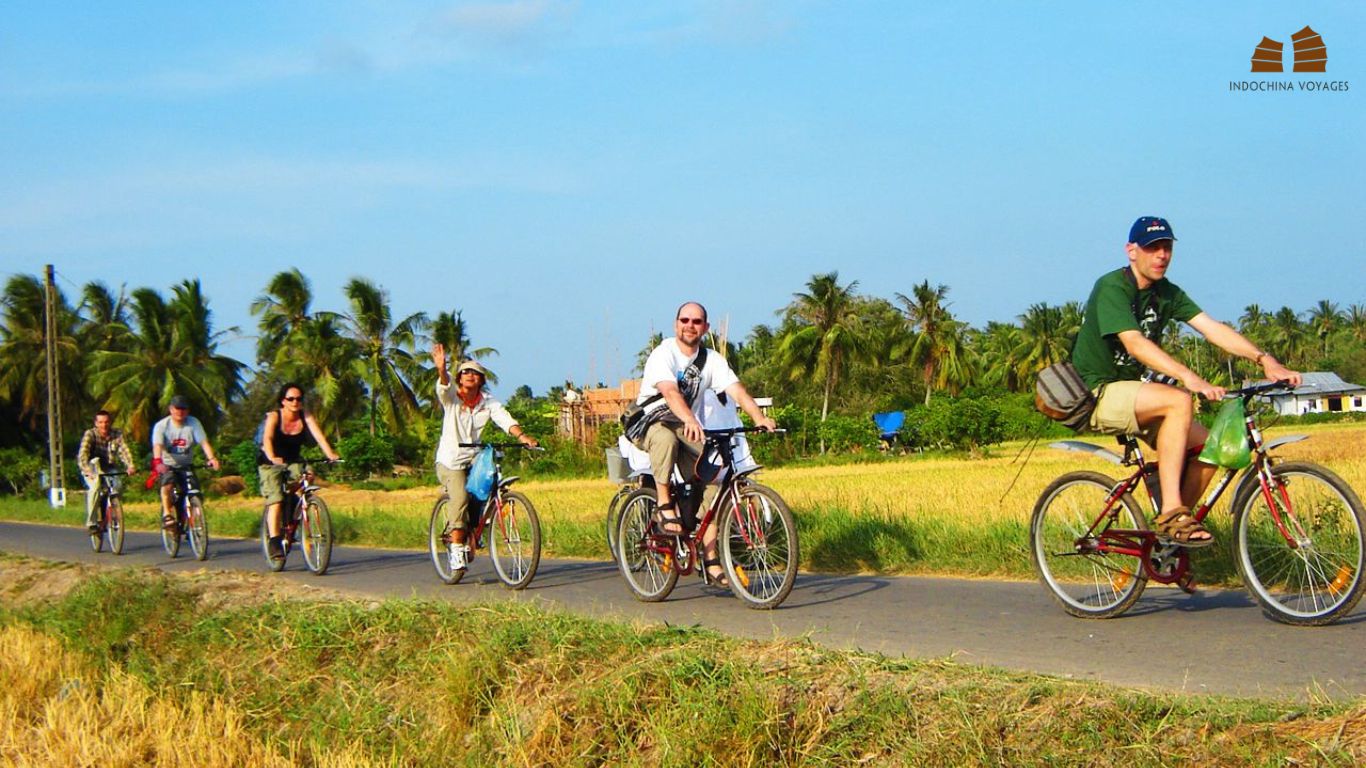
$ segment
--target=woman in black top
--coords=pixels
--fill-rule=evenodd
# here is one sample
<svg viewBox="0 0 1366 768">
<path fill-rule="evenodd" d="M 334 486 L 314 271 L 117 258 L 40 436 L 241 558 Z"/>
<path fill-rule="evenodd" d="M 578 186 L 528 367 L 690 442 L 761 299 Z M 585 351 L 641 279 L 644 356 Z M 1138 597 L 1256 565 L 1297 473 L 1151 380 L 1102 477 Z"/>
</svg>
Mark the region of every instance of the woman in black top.
<svg viewBox="0 0 1366 768">
<path fill-rule="evenodd" d="M 258 453 L 258 469 L 261 491 L 268 506 L 267 522 L 269 537 L 268 547 L 271 558 L 276 559 L 284 557 L 280 533 L 281 526 L 280 511 L 286 485 L 304 472 L 301 451 L 308 444 L 317 444 L 329 459 L 335 461 L 339 459 L 314 417 L 305 411 L 302 388 L 295 383 L 287 383 L 281 389 L 279 395 L 279 409 L 268 412 L 262 427 L 261 449 Z"/>
</svg>

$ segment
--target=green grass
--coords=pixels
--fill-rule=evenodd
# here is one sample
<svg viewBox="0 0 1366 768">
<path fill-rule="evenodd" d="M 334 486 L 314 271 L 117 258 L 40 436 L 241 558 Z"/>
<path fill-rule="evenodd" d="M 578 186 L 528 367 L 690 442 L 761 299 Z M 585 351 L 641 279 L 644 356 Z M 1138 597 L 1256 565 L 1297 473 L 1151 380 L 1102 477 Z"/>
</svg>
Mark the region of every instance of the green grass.
<svg viewBox="0 0 1366 768">
<path fill-rule="evenodd" d="M 410 765 L 687 765 L 1091 765 L 1122 757 L 1131 765 L 1166 765 L 1190 760 L 1223 764 L 1361 764 L 1363 736 L 1362 705 L 1299 705 L 1145 693 L 937 661 L 914 662 L 822 649 L 806 643 L 746 643 L 698 629 L 629 626 L 576 618 L 522 602 L 461 608 L 416 601 L 391 601 L 380 604 L 275 602 L 218 609 L 204 599 L 219 590 L 212 581 L 187 582 L 151 572 L 114 571 L 86 580 L 65 598 L 28 608 L 0 610 L 0 625 L 20 623 L 56 637 L 98 669 L 121 669 L 134 675 L 163 697 L 183 701 L 193 690 L 220 697 L 245 714 L 252 737 L 283 748 L 301 748 L 300 763 L 315 764 L 343 743 L 372 760 Z"/>
</svg>

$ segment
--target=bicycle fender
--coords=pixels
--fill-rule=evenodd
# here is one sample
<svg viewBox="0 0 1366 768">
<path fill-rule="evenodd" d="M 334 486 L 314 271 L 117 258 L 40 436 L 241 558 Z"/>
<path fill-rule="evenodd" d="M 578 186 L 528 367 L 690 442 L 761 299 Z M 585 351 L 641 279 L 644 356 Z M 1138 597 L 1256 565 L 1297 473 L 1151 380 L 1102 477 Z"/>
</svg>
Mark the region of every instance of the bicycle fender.
<svg viewBox="0 0 1366 768">
<path fill-rule="evenodd" d="M 1294 443 L 1308 439 L 1309 435 L 1297 434 L 1278 436 L 1264 444 L 1263 450 L 1268 452 L 1273 449 L 1283 445 Z"/>
<path fill-rule="evenodd" d="M 1102 447 L 1087 442 L 1074 440 L 1065 440 L 1048 444 L 1048 447 L 1063 450 L 1092 454 L 1097 457 L 1118 465 L 1123 465 L 1123 458 L 1114 452 Z"/>
<path fill-rule="evenodd" d="M 500 479 L 498 486 L 501 489 L 507 488 L 521 478 L 518 476 L 511 476 Z"/>
</svg>

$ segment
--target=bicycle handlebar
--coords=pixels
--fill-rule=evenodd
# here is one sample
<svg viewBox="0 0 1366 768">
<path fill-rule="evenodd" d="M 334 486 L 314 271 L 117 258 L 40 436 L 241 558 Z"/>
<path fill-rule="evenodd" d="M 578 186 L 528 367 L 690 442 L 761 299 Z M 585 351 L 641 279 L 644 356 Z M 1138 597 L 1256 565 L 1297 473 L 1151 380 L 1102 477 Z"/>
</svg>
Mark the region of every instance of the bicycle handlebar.
<svg viewBox="0 0 1366 768">
<path fill-rule="evenodd" d="M 759 433 L 784 434 L 788 431 L 784 428 L 778 428 L 771 430 L 756 426 L 749 426 L 724 429 L 703 429 L 704 435 L 708 437 L 730 437 L 738 434 L 747 433 Z"/>
<path fill-rule="evenodd" d="M 1226 398 L 1237 397 L 1241 397 L 1245 398 L 1274 391 L 1282 391 L 1289 392 L 1296 388 L 1287 382 L 1281 381 L 1275 381 L 1262 384 L 1251 385 L 1238 389 L 1230 389 L 1226 391 Z"/>
<path fill-rule="evenodd" d="M 528 450 L 544 451 L 546 449 L 541 446 L 530 446 L 517 441 L 511 442 L 477 442 L 469 443 L 461 442 L 457 444 L 460 447 L 477 448 L 492 447 L 496 449 L 517 448 Z"/>
</svg>

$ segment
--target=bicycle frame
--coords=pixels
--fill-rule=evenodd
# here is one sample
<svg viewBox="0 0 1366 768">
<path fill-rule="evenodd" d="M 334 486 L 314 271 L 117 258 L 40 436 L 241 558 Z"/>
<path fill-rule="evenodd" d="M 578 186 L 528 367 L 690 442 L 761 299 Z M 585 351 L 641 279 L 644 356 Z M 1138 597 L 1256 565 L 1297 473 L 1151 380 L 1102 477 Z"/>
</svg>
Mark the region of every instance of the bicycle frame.
<svg viewBox="0 0 1366 768">
<path fill-rule="evenodd" d="M 493 487 L 488 499 L 484 500 L 479 508 L 479 512 L 468 533 L 464 544 L 470 548 L 471 556 L 479 547 L 479 542 L 483 541 L 484 531 L 491 521 L 495 512 L 502 508 L 508 488 L 519 479 L 519 476 L 504 477 L 502 469 L 502 462 L 505 456 L 505 449 L 510 447 L 525 448 L 522 443 L 459 443 L 463 447 L 477 447 L 492 446 L 494 450 L 494 474 Z M 449 533 L 442 539 L 449 545 Z"/>
<path fill-rule="evenodd" d="M 1148 579 L 1164 584 L 1176 584 L 1191 592 L 1193 582 L 1189 568 L 1189 551 L 1172 543 L 1159 548 L 1158 533 L 1151 530 L 1107 528 L 1106 523 L 1118 520 L 1122 497 L 1131 493 L 1142 483 L 1149 496 L 1154 516 L 1160 513 L 1155 492 L 1157 464 L 1146 461 L 1137 439 L 1122 435 L 1119 440 L 1126 450 L 1123 457 L 1087 444 L 1089 450 L 1121 465 L 1134 467 L 1134 471 L 1115 486 L 1108 494 L 1103 508 L 1076 543 L 1078 553 L 1110 553 L 1140 558 Z M 1303 439 L 1299 436 L 1278 439 L 1268 446 L 1251 410 L 1247 408 L 1245 416 L 1245 431 L 1253 462 L 1243 470 L 1227 469 L 1190 514 L 1202 523 L 1224 492 L 1238 475 L 1243 475 L 1238 485 L 1255 480 L 1267 502 L 1280 533 L 1293 550 L 1306 535 L 1293 516 L 1287 491 L 1271 473 L 1273 459 L 1268 452 L 1271 447 Z M 1236 393 L 1244 399 L 1245 406 L 1259 393 L 1279 388 L 1279 383 L 1245 388 Z M 1187 451 L 1186 462 L 1195 459 L 1200 448 Z M 1074 444 L 1058 446 L 1072 450 L 1079 450 Z"/>
<path fill-rule="evenodd" d="M 739 491 L 752 481 L 750 477 L 759 467 L 736 472 L 731 439 L 738 430 L 705 430 L 704 459 L 709 449 L 713 449 L 722 462 L 720 471 L 727 473 L 718 491 L 693 531 L 682 535 L 655 533 L 646 536 L 645 549 L 658 555 L 681 575 L 689 575 L 698 569 L 704 547 L 704 538 L 712 523 L 718 519 L 724 504 L 730 503 L 732 511 L 739 511 Z M 762 527 L 738 517 L 740 535 L 747 544 L 754 545 L 763 534 Z M 671 483 L 675 490 L 681 490 L 679 484 Z"/>
</svg>

